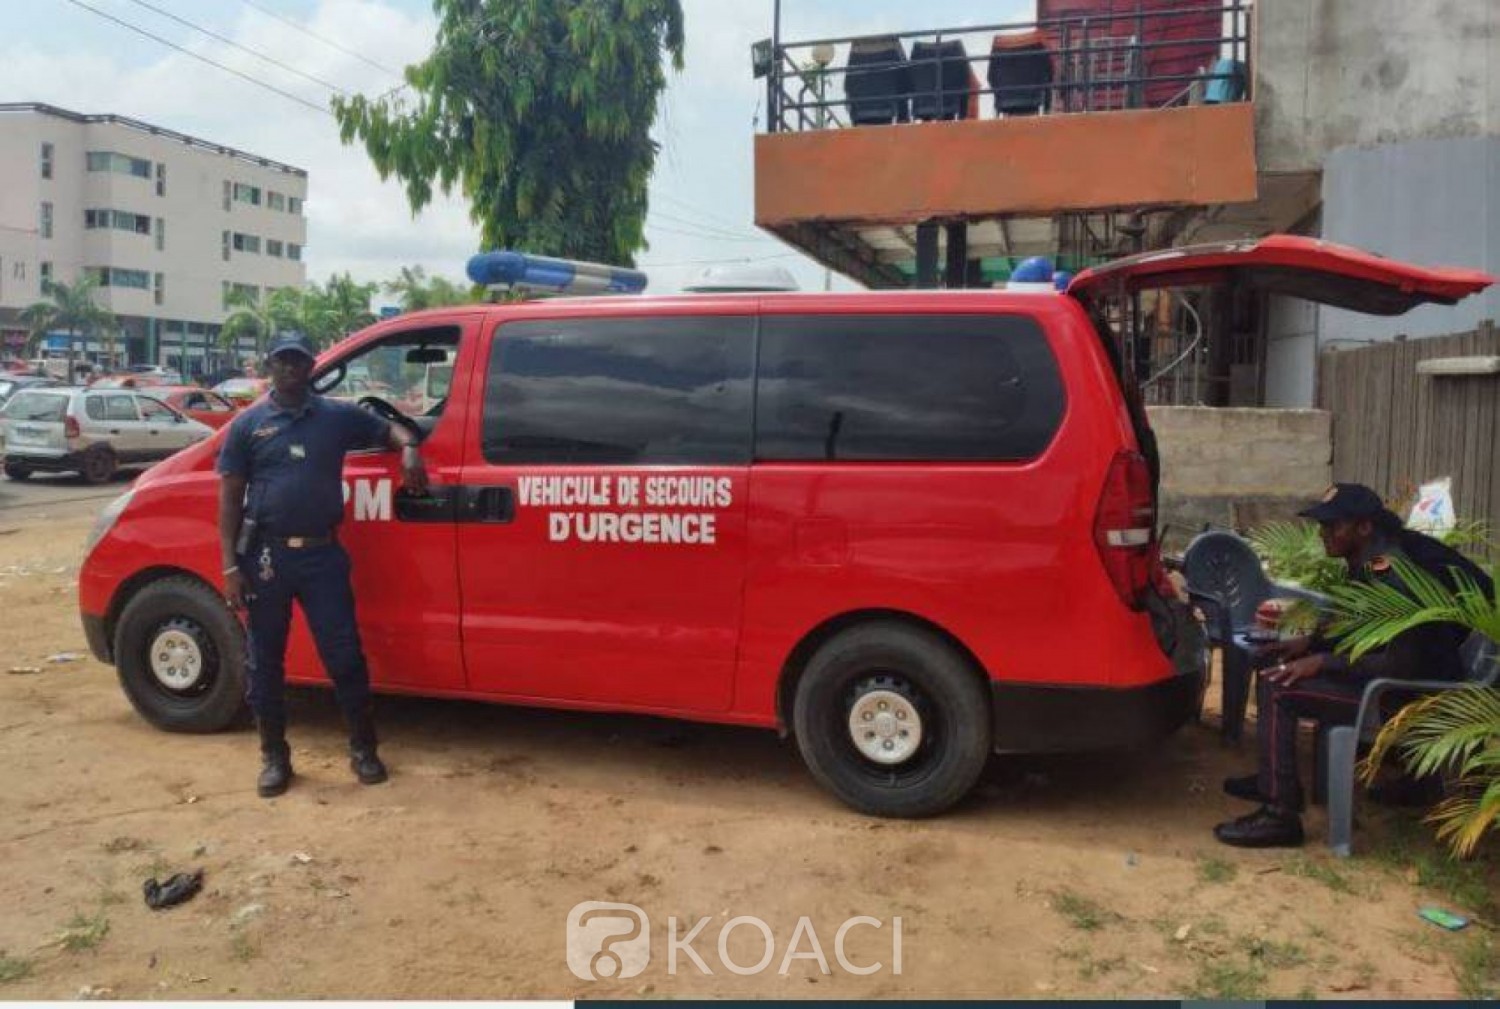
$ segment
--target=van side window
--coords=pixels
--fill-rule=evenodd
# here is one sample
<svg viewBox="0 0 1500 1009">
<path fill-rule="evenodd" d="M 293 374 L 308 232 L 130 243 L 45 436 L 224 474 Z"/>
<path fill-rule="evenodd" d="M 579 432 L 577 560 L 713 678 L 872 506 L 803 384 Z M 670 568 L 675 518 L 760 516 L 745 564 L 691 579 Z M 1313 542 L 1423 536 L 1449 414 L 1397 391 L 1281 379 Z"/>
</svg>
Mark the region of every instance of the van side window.
<svg viewBox="0 0 1500 1009">
<path fill-rule="evenodd" d="M 110 421 L 135 421 L 139 419 L 135 404 L 134 397 L 128 394 L 122 395 L 109 395 L 104 397 L 106 406 L 106 419 Z"/>
<path fill-rule="evenodd" d="M 1039 324 L 1029 317 L 1014 315 L 833 315 L 816 316 L 768 316 L 763 319 L 757 392 L 755 457 L 759 460 L 885 460 L 1012 461 L 1034 458 L 1046 448 L 1060 425 L 1066 400 L 1058 366 Z"/>
<path fill-rule="evenodd" d="M 722 316 L 539 321 L 504 324 L 493 343 L 485 390 L 482 446 L 485 460 L 498 464 L 748 464 L 750 457 L 754 319 Z"/>
<path fill-rule="evenodd" d="M 106 419 L 106 413 L 104 399 L 102 396 L 90 396 L 85 398 L 85 409 L 87 417 L 94 420 L 102 420 Z"/>
</svg>

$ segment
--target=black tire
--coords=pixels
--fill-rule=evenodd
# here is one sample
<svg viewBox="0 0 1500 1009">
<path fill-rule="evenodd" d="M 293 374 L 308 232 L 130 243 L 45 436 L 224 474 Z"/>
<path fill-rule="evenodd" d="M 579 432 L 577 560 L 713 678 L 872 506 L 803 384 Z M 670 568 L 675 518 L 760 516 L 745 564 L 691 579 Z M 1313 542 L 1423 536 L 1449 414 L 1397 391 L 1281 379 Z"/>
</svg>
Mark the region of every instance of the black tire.
<svg viewBox="0 0 1500 1009">
<path fill-rule="evenodd" d="M 941 813 L 962 799 L 977 781 L 991 752 L 991 699 L 980 672 L 940 636 L 905 624 L 882 622 L 852 628 L 831 639 L 814 654 L 796 687 L 792 721 L 800 752 L 814 778 L 854 809 L 872 815 L 907 818 Z M 849 720 L 859 700 L 899 694 L 921 719 L 920 743 L 907 759 L 895 765 L 877 763 L 856 746 Z"/>
<path fill-rule="evenodd" d="M 85 450 L 82 457 L 80 472 L 86 482 L 97 485 L 109 482 L 118 470 L 116 455 L 108 445 L 95 445 Z"/>
<path fill-rule="evenodd" d="M 124 608 L 115 631 L 115 660 L 121 685 L 134 708 L 154 726 L 167 731 L 201 733 L 217 732 L 242 720 L 245 713 L 245 642 L 243 628 L 220 596 L 201 581 L 184 577 L 172 577 L 151 583 L 137 593 Z M 174 688 L 153 671 L 152 648 L 175 638 L 189 640 L 199 658 L 193 682 Z"/>
<path fill-rule="evenodd" d="M 17 481 L 23 481 L 27 480 L 32 476 L 34 471 L 28 466 L 20 463 L 4 463 L 4 473 L 7 478 Z"/>
</svg>

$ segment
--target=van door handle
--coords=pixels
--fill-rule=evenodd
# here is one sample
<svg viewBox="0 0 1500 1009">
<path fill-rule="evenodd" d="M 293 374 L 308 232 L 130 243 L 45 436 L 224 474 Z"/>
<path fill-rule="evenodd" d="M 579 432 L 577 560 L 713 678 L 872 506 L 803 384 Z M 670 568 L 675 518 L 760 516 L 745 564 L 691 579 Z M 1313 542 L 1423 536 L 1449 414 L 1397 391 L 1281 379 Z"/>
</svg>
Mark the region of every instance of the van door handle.
<svg viewBox="0 0 1500 1009">
<path fill-rule="evenodd" d="M 109 429 L 109 433 L 113 435 L 117 435 L 121 434 L 120 429 Z"/>
<path fill-rule="evenodd" d="M 457 509 L 457 522 L 492 524 L 504 524 L 514 521 L 514 489 L 505 485 L 462 486 Z"/>
</svg>

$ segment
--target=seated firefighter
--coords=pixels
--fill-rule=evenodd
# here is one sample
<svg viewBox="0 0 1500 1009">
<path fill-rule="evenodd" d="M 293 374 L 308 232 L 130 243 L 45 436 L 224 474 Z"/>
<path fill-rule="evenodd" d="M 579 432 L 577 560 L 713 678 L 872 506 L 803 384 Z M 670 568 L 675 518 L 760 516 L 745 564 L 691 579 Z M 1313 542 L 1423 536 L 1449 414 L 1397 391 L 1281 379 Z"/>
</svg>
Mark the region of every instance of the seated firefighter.
<svg viewBox="0 0 1500 1009">
<path fill-rule="evenodd" d="M 1232 796 L 1261 804 L 1255 812 L 1215 826 L 1215 837 L 1223 843 L 1244 847 L 1293 847 L 1304 842 L 1300 813 L 1305 802 L 1297 767 L 1298 721 L 1309 718 L 1327 724 L 1353 724 L 1365 686 L 1377 677 L 1458 681 L 1464 675 L 1459 651 L 1467 632 L 1458 625 L 1432 623 L 1406 630 L 1385 647 L 1353 662 L 1334 651 L 1335 643 L 1320 632 L 1276 644 L 1261 652 L 1257 698 L 1258 774 L 1226 779 L 1223 789 Z M 1320 503 L 1299 513 L 1317 522 L 1327 555 L 1345 560 L 1352 581 L 1385 583 L 1402 588 L 1391 559 L 1400 556 L 1439 579 L 1451 589 L 1456 588 L 1455 571 L 1461 571 L 1490 593 L 1493 583 L 1474 563 L 1434 538 L 1404 528 L 1400 518 L 1385 508 L 1376 492 L 1360 484 L 1335 484 Z"/>
</svg>

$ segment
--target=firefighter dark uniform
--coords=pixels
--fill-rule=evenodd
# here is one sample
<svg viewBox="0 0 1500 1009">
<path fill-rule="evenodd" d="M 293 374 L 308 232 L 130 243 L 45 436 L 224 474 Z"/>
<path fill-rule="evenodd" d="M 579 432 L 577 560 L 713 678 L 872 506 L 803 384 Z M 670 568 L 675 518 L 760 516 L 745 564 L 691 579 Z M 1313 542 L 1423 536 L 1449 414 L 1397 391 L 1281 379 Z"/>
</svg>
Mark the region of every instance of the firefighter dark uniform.
<svg viewBox="0 0 1500 1009">
<path fill-rule="evenodd" d="M 217 472 L 246 479 L 245 525 L 251 530 L 236 561 L 247 582 L 248 645 L 247 698 L 262 733 L 262 748 L 278 748 L 285 757 L 284 659 L 295 601 L 301 606 L 350 733 L 350 742 L 360 779 L 384 780 L 384 773 L 360 773 L 358 758 L 363 752 L 373 759 L 376 745 L 368 672 L 357 626 L 349 557 L 335 536 L 344 511 L 342 473 L 346 451 L 384 446 L 390 436 L 387 422 L 354 405 L 310 395 L 297 410 L 285 409 L 271 396 L 243 412 L 233 420 L 218 457 Z"/>
<path fill-rule="evenodd" d="M 1366 684 L 1381 677 L 1457 680 L 1464 676 L 1459 652 L 1467 632 L 1459 625 L 1431 623 L 1411 628 L 1385 646 L 1354 661 L 1334 651 L 1335 641 L 1319 632 L 1311 640 L 1309 654 L 1322 659 L 1318 673 L 1283 685 L 1264 675 L 1276 666 L 1262 662 L 1257 689 L 1258 774 L 1225 780 L 1225 791 L 1233 796 L 1265 804 L 1260 811 L 1217 826 L 1214 834 L 1225 843 L 1248 846 L 1301 844 L 1302 834 L 1299 818 L 1305 799 L 1297 764 L 1298 726 L 1303 719 L 1334 725 L 1354 723 Z M 1368 487 L 1343 483 L 1332 488 L 1323 502 L 1300 513 L 1321 523 L 1370 520 L 1375 531 L 1357 554 L 1345 558 L 1352 582 L 1378 582 L 1405 590 L 1393 562 L 1401 557 L 1454 588 L 1453 569 L 1458 569 L 1487 587 L 1490 581 L 1471 561 L 1432 538 L 1407 530 Z"/>
</svg>

